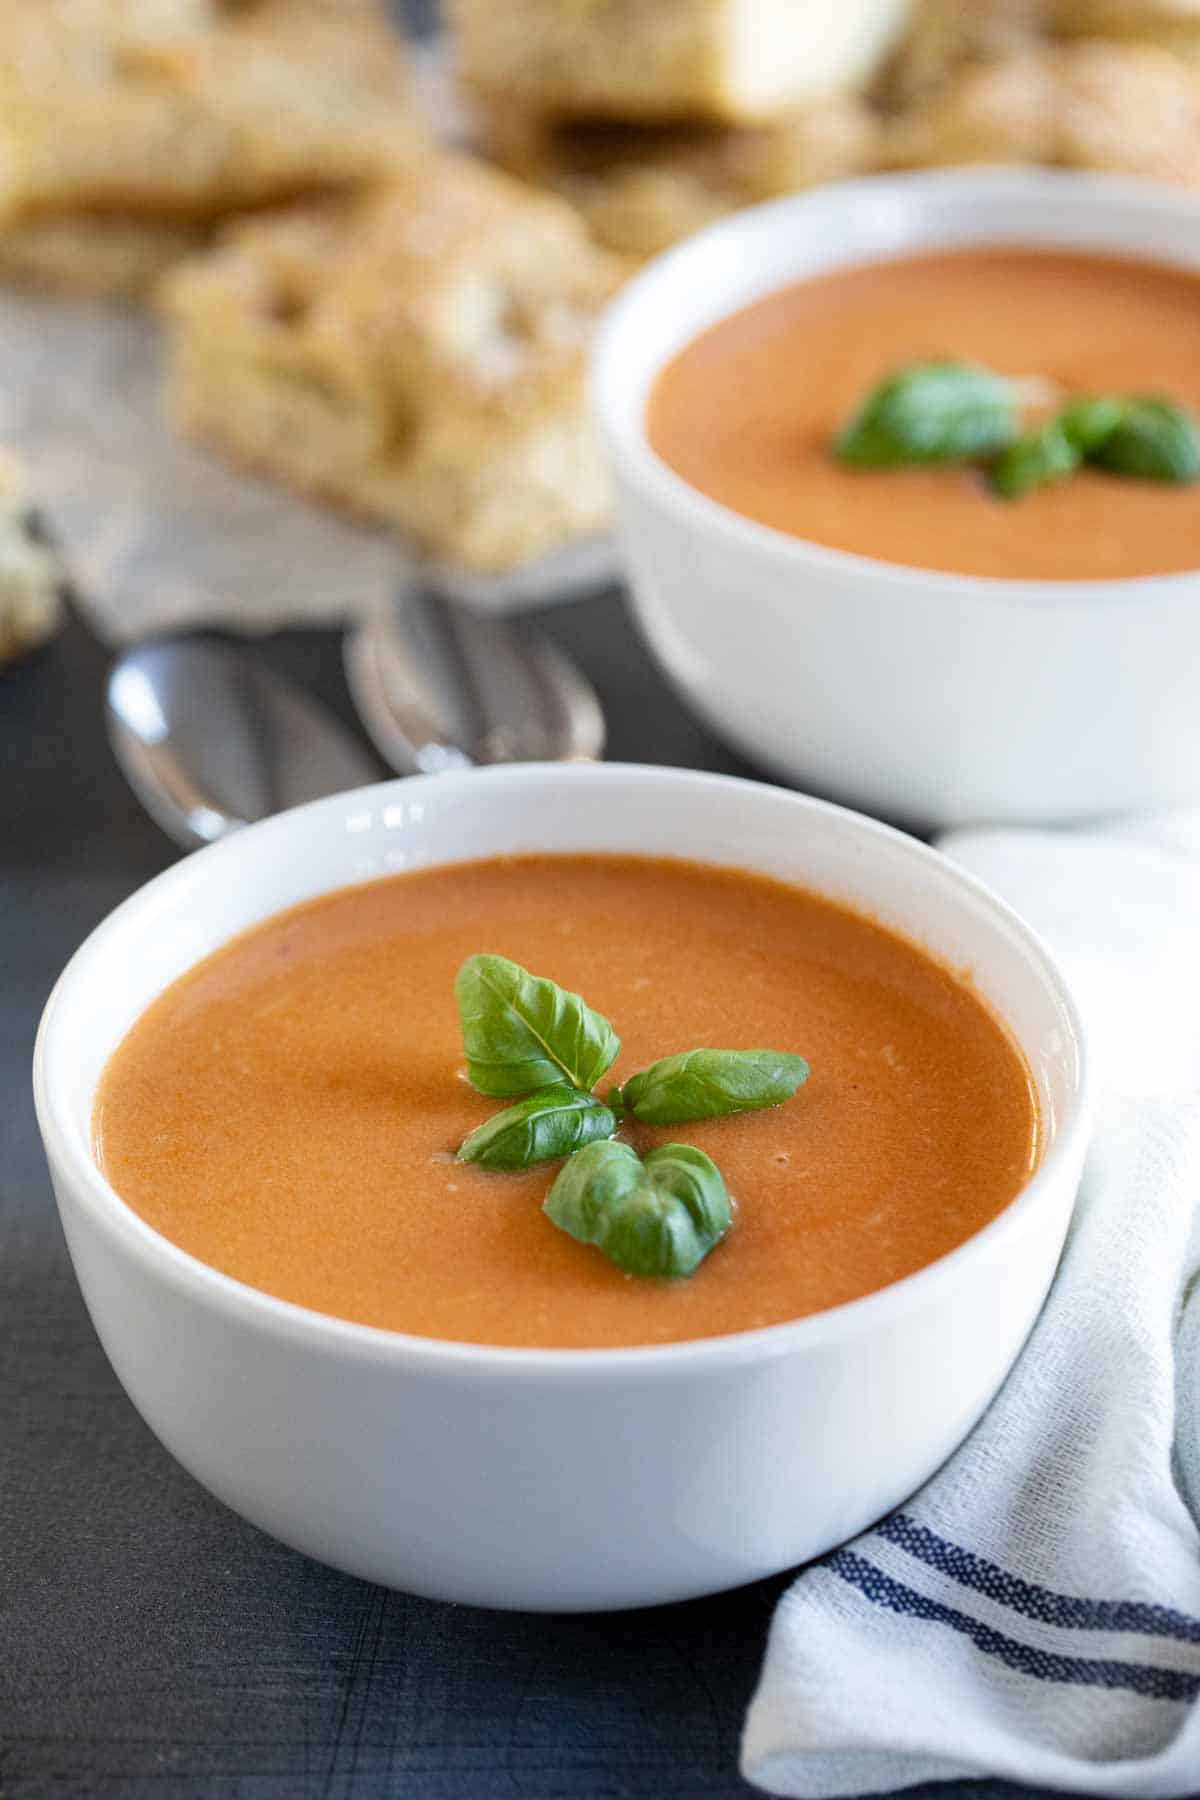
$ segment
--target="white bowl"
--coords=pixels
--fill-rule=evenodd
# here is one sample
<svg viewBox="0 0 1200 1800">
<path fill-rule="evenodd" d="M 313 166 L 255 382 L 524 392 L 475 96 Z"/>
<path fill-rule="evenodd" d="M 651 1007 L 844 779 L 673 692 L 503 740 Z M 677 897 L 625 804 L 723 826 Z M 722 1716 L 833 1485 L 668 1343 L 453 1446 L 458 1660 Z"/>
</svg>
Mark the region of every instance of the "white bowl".
<svg viewBox="0 0 1200 1800">
<path fill-rule="evenodd" d="M 166 1447 L 222 1501 L 289 1544 L 360 1576 L 435 1597 L 497 1606 L 561 1610 L 633 1606 L 714 1592 L 795 1564 L 850 1536 L 912 1492 L 962 1439 L 997 1389 L 1030 1328 L 1057 1262 L 1086 1140 L 1083 1068 L 1076 1011 L 1044 949 L 1004 906 L 949 862 L 899 834 L 841 810 L 753 783 L 647 767 L 527 766 L 392 782 L 291 811 L 188 858 L 132 896 L 78 950 L 46 1006 L 34 1062 L 37 1110 L 71 1255 L 99 1337 L 130 1398 Z M 647 852 L 764 870 L 870 912 L 973 976 L 1020 1044 L 1034 1074 L 1047 1131 L 1045 1155 L 1031 1181 L 998 1219 L 939 1262 L 872 1296 L 793 1323 L 689 1344 L 599 1351 L 495 1349 L 427 1340 L 340 1321 L 267 1296 L 191 1258 L 132 1213 L 99 1173 L 89 1149 L 92 1100 L 105 1059 L 147 1004 L 171 981 L 238 931 L 308 897 L 376 875 L 514 850 Z"/>
<path fill-rule="evenodd" d="M 600 334 L 592 396 L 617 479 L 620 522 L 637 615 L 659 662 L 695 708 L 721 733 L 785 777 L 889 817 L 928 827 L 975 821 L 1064 820 L 1200 799 L 1200 715 L 1194 680 L 1200 661 L 1200 572 L 1105 582 L 1010 581 L 915 570 L 816 545 L 747 520 L 691 488 L 651 450 L 644 427 L 648 393 L 663 364 L 706 327 L 774 289 L 837 267 L 926 250 L 1005 242 L 1093 250 L 1200 268 L 1200 203 L 1193 197 L 1138 183 L 1053 171 L 971 170 L 887 177 L 831 186 L 735 215 L 658 260 L 622 293 Z"/>
</svg>

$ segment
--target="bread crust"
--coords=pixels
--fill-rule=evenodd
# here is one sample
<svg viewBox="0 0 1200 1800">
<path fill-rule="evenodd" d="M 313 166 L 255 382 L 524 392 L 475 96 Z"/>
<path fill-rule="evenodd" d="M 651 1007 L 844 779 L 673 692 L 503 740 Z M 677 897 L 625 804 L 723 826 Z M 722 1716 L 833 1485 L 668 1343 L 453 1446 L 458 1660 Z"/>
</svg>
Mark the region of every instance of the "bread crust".
<svg viewBox="0 0 1200 1800">
<path fill-rule="evenodd" d="M 1193 61 L 1200 60 L 1200 0 L 915 0 L 909 26 L 876 91 L 886 105 L 903 110 L 923 103 L 973 68 L 1082 38 L 1111 38 L 1164 48 Z"/>
<path fill-rule="evenodd" d="M 1067 35 L 1084 36 L 1101 35 L 1144 37 L 1179 29 L 1200 29 L 1200 0 L 1046 0 L 1051 31 Z"/>
<path fill-rule="evenodd" d="M 590 329 L 623 270 L 594 247 L 571 209 L 467 158 L 443 156 L 358 201 L 241 226 L 213 253 L 175 271 L 163 285 L 171 408 L 182 427 L 241 460 L 394 526 L 447 561 L 484 572 L 514 568 L 609 523 L 608 483 L 585 410 L 586 363 Z"/>
<path fill-rule="evenodd" d="M 857 95 L 841 93 L 758 127 L 607 127 L 562 125 L 493 96 L 480 111 L 487 152 L 511 172 L 563 195 L 584 215 L 599 245 L 639 263 L 732 210 L 866 170 L 875 164 L 880 126 L 874 113 Z"/>
<path fill-rule="evenodd" d="M 757 122 L 835 89 L 866 81 L 902 35 L 908 0 L 855 0 L 849 8 L 790 0 L 544 0 L 449 0 L 448 11 L 460 77 L 471 90 L 502 94 L 539 115 L 563 119 L 602 118 L 626 122 Z"/>
<path fill-rule="evenodd" d="M 1200 185 L 1200 74 L 1183 59 L 1153 44 L 1086 39 L 966 70 L 936 103 L 898 121 L 885 139 L 885 159 L 897 166 L 1019 161 L 1136 175 L 1189 186 Z"/>
<path fill-rule="evenodd" d="M 906 107 L 920 103 L 968 66 L 1009 57 L 1041 45 L 1047 28 L 1049 0 L 915 0 L 907 29 L 881 83 L 880 96 L 889 106 Z"/>
<path fill-rule="evenodd" d="M 94 299 L 129 300 L 144 297 L 173 264 L 203 248 L 207 234 L 201 227 L 66 215 L 39 221 L 26 221 L 0 229 L 0 278 Z"/>
<path fill-rule="evenodd" d="M 74 12 L 30 15 L 31 0 L 12 0 L 19 12 L 0 20 L 0 222 L 95 214 L 120 218 L 126 225 L 206 221 L 232 211 L 377 177 L 425 152 L 428 140 L 409 101 L 400 54 L 384 22 L 356 0 L 348 17 L 330 11 L 324 0 L 258 0 L 219 8 L 209 29 L 193 0 L 83 0 L 85 27 Z"/>
</svg>

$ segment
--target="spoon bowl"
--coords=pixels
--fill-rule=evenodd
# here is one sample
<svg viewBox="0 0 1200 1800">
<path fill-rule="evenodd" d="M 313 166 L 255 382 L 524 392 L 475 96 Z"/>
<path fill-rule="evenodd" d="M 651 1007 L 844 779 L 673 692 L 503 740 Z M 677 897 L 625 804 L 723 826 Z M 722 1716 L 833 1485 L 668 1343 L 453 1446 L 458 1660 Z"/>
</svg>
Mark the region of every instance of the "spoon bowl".
<svg viewBox="0 0 1200 1800">
<path fill-rule="evenodd" d="M 484 614 L 428 585 L 400 593 L 389 610 L 368 615 L 346 636 L 345 673 L 357 709 L 380 755 L 399 773 L 431 774 L 468 767 L 513 762 L 598 760 L 604 750 L 605 722 L 597 697 L 582 673 L 545 634 L 518 618 Z"/>
<path fill-rule="evenodd" d="M 322 705 L 267 668 L 247 649 L 200 638 L 184 637 L 145 641 L 120 654 L 107 684 L 106 715 L 109 738 L 118 764 L 150 815 L 181 847 L 193 849 L 298 804 L 377 780 L 377 766 Z"/>
</svg>

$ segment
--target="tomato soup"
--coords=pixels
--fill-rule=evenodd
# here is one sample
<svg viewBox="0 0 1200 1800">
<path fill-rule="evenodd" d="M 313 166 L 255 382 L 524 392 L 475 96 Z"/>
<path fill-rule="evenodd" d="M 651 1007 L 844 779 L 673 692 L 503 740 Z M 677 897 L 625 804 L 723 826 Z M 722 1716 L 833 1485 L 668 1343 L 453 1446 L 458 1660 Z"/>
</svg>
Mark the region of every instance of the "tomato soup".
<svg viewBox="0 0 1200 1800">
<path fill-rule="evenodd" d="M 103 1072 L 94 1115 L 95 1156 L 119 1195 L 152 1226 L 199 1259 L 268 1293 L 346 1319 L 447 1340 L 544 1347 L 641 1345 L 706 1337 L 789 1320 L 871 1292 L 924 1266 L 987 1224 L 1017 1192 L 1037 1159 L 1039 1118 L 1021 1055 L 969 985 L 893 934 L 818 897 L 763 878 L 665 859 L 571 856 L 488 860 L 390 878 L 337 892 L 274 918 L 237 938 L 170 987 L 136 1023 Z M 623 1046 L 606 1085 L 671 1052 L 700 1046 L 797 1050 L 812 1068 L 795 1099 L 771 1110 L 667 1128 L 621 1128 L 638 1151 L 669 1140 L 697 1144 L 721 1166 L 734 1205 L 733 1227 L 690 1279 L 634 1279 L 551 1224 L 540 1209 L 558 1165 L 502 1175 L 455 1162 L 457 1144 L 501 1106 L 468 1087 L 452 984 L 460 963 L 476 951 L 501 953 L 581 994 L 613 1022 Z"/>
<path fill-rule="evenodd" d="M 832 547 L 903 565 L 980 576 L 1066 580 L 1130 577 L 1200 569 L 1200 487 L 1122 479 L 1089 469 L 1009 503 L 993 496 L 977 468 L 866 470 L 839 465 L 830 451 L 836 432 L 883 377 L 910 364 L 941 359 L 977 362 L 1006 375 L 1037 377 L 1068 393 L 1157 393 L 1200 412 L 1200 278 L 1168 266 L 1090 255 L 1016 248 L 983 248 L 853 267 L 786 288 L 719 322 L 687 346 L 659 376 L 647 410 L 649 439 L 656 452 L 693 487 L 753 521 Z"/>
</svg>

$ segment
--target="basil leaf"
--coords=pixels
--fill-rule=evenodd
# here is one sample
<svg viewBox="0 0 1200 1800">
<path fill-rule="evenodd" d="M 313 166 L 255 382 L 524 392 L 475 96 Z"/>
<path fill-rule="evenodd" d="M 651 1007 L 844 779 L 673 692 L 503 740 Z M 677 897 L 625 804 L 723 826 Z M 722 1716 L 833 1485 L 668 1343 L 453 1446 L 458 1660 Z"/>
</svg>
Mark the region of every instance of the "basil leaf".
<svg viewBox="0 0 1200 1800">
<path fill-rule="evenodd" d="M 800 1056 L 769 1050 L 727 1051 L 701 1049 L 659 1060 L 626 1082 L 621 1094 L 626 1107 L 642 1124 L 663 1125 L 703 1119 L 776 1105 L 790 1098 L 808 1075 L 808 1066 Z"/>
<path fill-rule="evenodd" d="M 611 1137 L 618 1122 L 611 1108 L 592 1096 L 566 1086 L 556 1086 L 528 1096 L 498 1114 L 466 1137 L 458 1152 L 458 1159 L 492 1170 L 517 1170 L 568 1156 L 594 1140 Z"/>
<path fill-rule="evenodd" d="M 730 1227 L 730 1206 L 724 1182 L 715 1164 L 702 1151 L 686 1145 L 667 1145 L 651 1152 L 643 1162 L 629 1146 L 612 1140 L 590 1144 L 570 1158 L 558 1175 L 543 1205 L 550 1220 L 581 1242 L 595 1246 L 628 1274 L 649 1277 L 689 1276 Z"/>
<path fill-rule="evenodd" d="M 840 461 L 860 467 L 889 468 L 908 465 L 953 463 L 991 455 L 1008 446 L 1019 434 L 1019 422 L 1014 383 L 985 369 L 954 362 L 921 363 L 900 371 L 879 384 L 835 439 L 834 453 Z"/>
<path fill-rule="evenodd" d="M 1195 482 L 1200 476 L 1200 429 L 1195 419 L 1181 407 L 1155 396 L 1138 396 L 1126 403 L 1123 417 L 1105 441 L 1091 455 L 1090 460 L 1099 467 L 1124 476 L 1180 484 Z"/>
<path fill-rule="evenodd" d="M 1081 397 L 1070 402 L 1059 412 L 1058 419 L 1063 430 L 1085 459 L 1094 456 L 1111 436 L 1124 417 L 1127 403 L 1116 396 Z"/>
<path fill-rule="evenodd" d="M 989 484 L 993 492 L 1004 499 L 1019 499 L 1034 489 L 1065 477 L 1078 469 L 1083 459 L 1082 452 L 1064 428 L 1060 418 L 1056 417 L 1045 422 L 1041 427 L 1017 439 L 999 458 L 990 472 Z"/>
<path fill-rule="evenodd" d="M 455 987 L 470 1081 L 481 1093 L 497 1096 L 518 1095 L 565 1083 L 588 1092 L 615 1060 L 621 1045 L 607 1019 L 587 1006 L 581 997 L 531 974 L 509 959 L 494 955 L 469 956 L 458 972 Z"/>
</svg>

